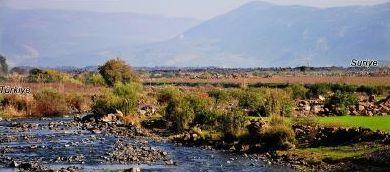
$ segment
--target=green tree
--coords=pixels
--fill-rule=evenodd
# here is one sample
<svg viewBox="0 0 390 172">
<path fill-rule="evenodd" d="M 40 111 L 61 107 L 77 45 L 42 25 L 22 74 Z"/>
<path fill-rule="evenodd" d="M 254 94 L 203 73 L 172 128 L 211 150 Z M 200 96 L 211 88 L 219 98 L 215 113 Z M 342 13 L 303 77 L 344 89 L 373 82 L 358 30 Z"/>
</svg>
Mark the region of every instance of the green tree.
<svg viewBox="0 0 390 172">
<path fill-rule="evenodd" d="M 111 86 L 115 86 L 113 85 L 118 82 L 122 83 L 139 82 L 139 80 L 138 76 L 134 71 L 131 66 L 130 66 L 124 61 L 118 58 L 114 59 L 112 59 L 106 62 L 103 66 L 99 67 L 99 72 L 102 76 L 107 84 L 107 85 Z"/>
<path fill-rule="evenodd" d="M 8 65 L 6 61 L 6 57 L 2 55 L 0 55 L 0 76 L 3 76 L 8 74 Z"/>
</svg>

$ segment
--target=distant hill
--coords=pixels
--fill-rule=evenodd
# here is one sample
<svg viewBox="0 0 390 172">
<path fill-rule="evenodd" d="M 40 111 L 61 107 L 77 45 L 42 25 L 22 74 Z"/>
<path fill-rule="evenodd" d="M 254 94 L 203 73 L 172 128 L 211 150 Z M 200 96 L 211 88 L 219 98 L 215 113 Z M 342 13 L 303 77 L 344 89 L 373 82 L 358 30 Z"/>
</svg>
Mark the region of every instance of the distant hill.
<svg viewBox="0 0 390 172">
<path fill-rule="evenodd" d="M 0 53 L 8 57 L 8 61 L 15 65 L 64 66 L 64 65 L 75 66 L 95 65 L 101 63 L 107 58 L 111 56 L 118 55 L 127 56 L 126 49 L 139 45 L 170 39 L 188 29 L 199 23 L 197 20 L 184 18 L 170 18 L 158 16 L 146 15 L 131 13 L 107 13 L 53 10 L 21 10 L 2 8 L 0 10 Z"/>
<path fill-rule="evenodd" d="M 201 23 L 192 19 L 170 18 L 129 13 L 108 13 L 42 10 L 19 10 L 5 9 L 0 11 L 0 54 L 6 55 L 10 61 L 17 65 L 48 66 L 81 66 L 102 64 L 107 58 L 114 56 L 124 57 L 131 64 L 135 66 L 175 66 L 180 67 L 187 66 L 254 67 L 293 66 L 309 65 L 314 66 L 348 66 L 352 58 L 377 60 L 390 62 L 390 3 L 371 6 L 353 6 L 329 8 L 319 8 L 299 6 L 284 6 L 261 2 L 251 2 L 225 14 Z"/>
<path fill-rule="evenodd" d="M 253 2 L 242 6 L 228 13 L 214 18 L 188 30 L 175 38 L 167 41 L 138 48 L 136 53 L 136 64 L 155 65 L 158 61 L 160 65 L 177 66 L 234 66 L 238 67 L 253 66 L 291 66 L 308 65 L 316 66 L 327 65 L 348 66 L 352 58 L 388 61 L 390 57 L 390 3 L 372 6 L 355 6 L 331 8 L 324 9 L 300 6 L 282 6 L 261 2 Z"/>
</svg>

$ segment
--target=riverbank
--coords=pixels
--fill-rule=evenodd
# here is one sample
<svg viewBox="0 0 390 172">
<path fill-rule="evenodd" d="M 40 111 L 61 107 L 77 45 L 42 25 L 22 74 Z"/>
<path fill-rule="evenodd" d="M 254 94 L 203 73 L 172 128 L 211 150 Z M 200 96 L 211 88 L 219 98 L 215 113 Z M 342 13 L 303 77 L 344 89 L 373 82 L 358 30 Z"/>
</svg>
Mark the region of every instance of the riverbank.
<svg viewBox="0 0 390 172">
<path fill-rule="evenodd" d="M 156 128 L 157 125 L 161 127 L 161 122 L 155 121 L 150 123 L 160 123 L 155 125 L 145 122 L 142 128 L 134 131 L 140 135 L 159 140 L 168 140 L 180 146 L 184 145 L 190 147 L 224 151 L 247 157 L 250 157 L 261 161 L 268 165 L 274 165 L 292 168 L 298 171 L 317 171 L 323 169 L 328 169 L 324 171 L 337 171 L 342 170 L 346 171 L 353 170 L 387 170 L 390 163 L 389 158 L 381 155 L 389 153 L 389 148 L 390 138 L 388 133 L 380 131 L 373 131 L 367 128 L 353 128 L 322 126 L 307 126 L 297 125 L 293 126 L 296 138 L 299 142 L 295 148 L 286 150 L 271 150 L 251 145 L 248 138 L 238 138 L 234 140 L 227 140 L 221 136 L 214 137 L 205 136 L 208 131 L 203 131 L 198 128 L 192 129 L 181 134 L 176 134 L 167 128 Z M 95 116 L 87 116 L 80 120 L 90 121 L 100 123 L 97 121 L 107 120 L 106 116 L 97 117 Z M 107 122 L 115 125 L 121 121 L 115 118 L 111 118 L 112 120 Z M 259 123 L 255 122 L 251 126 L 256 128 L 260 128 Z M 98 129 L 103 131 L 108 129 L 104 128 Z M 311 134 L 313 138 L 308 138 Z M 360 162 L 369 162 L 363 164 Z"/>
</svg>

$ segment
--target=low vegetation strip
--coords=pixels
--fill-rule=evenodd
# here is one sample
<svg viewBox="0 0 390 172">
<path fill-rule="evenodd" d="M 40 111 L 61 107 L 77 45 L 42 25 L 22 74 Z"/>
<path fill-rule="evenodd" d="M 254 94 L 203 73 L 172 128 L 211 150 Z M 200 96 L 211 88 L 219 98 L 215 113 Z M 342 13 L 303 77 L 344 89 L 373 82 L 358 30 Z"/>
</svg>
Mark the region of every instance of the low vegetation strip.
<svg viewBox="0 0 390 172">
<path fill-rule="evenodd" d="M 329 125 L 338 125 L 348 127 L 362 127 L 369 128 L 373 130 L 378 130 L 390 132 L 390 115 L 385 115 L 387 116 L 375 116 L 371 117 L 363 116 L 347 116 L 327 117 L 317 117 L 319 122 L 319 123 Z"/>
<path fill-rule="evenodd" d="M 260 77 L 236 78 L 206 79 L 196 78 L 194 79 L 182 77 L 164 78 L 143 78 L 144 83 L 204 83 L 241 83 L 245 84 L 266 83 L 300 83 L 304 84 L 327 83 L 340 83 L 358 85 L 390 85 L 390 78 L 386 76 L 387 77 L 377 76 L 379 77 L 369 76 L 351 76 L 347 77 L 343 76 L 302 76 L 299 75 L 295 76 L 280 76 L 264 77 Z"/>
</svg>

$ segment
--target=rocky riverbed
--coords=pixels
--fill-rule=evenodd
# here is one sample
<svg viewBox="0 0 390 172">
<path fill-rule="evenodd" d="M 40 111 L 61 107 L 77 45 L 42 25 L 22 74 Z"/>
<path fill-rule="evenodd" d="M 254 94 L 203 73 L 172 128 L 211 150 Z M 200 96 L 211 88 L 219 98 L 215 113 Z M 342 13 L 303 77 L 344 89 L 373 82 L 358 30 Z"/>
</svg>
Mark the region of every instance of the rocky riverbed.
<svg viewBox="0 0 390 172">
<path fill-rule="evenodd" d="M 270 166 L 270 165 L 250 156 L 234 154 L 226 151 L 179 146 L 168 142 L 163 139 L 153 139 L 146 137 L 148 134 L 134 128 L 130 128 L 118 125 L 89 122 L 81 122 L 80 118 L 66 117 L 60 117 L 58 118 L 45 118 L 23 119 L 4 120 L 0 121 L 0 171 L 102 171 L 107 170 L 122 171 L 126 170 L 159 171 L 267 171 L 292 171 L 292 169 L 285 167 Z"/>
</svg>

